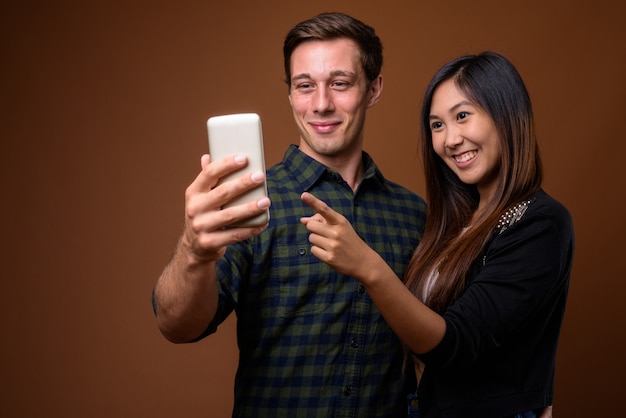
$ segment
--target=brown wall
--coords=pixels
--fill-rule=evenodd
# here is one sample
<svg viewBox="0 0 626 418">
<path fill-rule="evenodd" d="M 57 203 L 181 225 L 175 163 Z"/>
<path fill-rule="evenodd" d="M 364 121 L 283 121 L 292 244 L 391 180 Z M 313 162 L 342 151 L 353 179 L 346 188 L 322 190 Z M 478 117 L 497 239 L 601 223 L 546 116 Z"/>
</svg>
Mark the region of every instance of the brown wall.
<svg viewBox="0 0 626 418">
<path fill-rule="evenodd" d="M 282 80 L 282 38 L 291 25 L 321 11 L 338 10 L 350 13 L 376 27 L 385 45 L 384 98 L 369 115 L 366 147 L 389 177 L 421 193 L 424 188 L 416 153 L 417 114 L 422 91 L 435 69 L 452 56 L 489 49 L 504 53 L 519 67 L 533 98 L 546 171 L 545 188 L 570 208 L 576 224 L 577 250 L 568 308 L 558 357 L 555 417 L 614 416 L 623 410 L 622 378 L 626 374 L 624 240 L 626 229 L 623 213 L 625 81 L 623 10 L 593 2 L 576 6 L 564 2 L 442 1 L 370 2 L 361 0 L 308 2 L 292 1 L 258 2 L 229 1 L 217 6 L 210 1 L 155 2 L 89 1 L 11 2 L 0 15 L 0 242 L 0 384 L 0 416 L 41 417 L 229 417 L 237 349 L 232 318 L 216 336 L 193 345 L 172 345 L 159 335 L 151 312 L 150 292 L 177 239 L 182 223 L 183 190 L 198 172 L 200 154 L 206 151 L 205 118 L 215 114 L 255 111 L 263 118 L 268 164 L 277 162 L 288 144 L 297 141 Z"/>
</svg>

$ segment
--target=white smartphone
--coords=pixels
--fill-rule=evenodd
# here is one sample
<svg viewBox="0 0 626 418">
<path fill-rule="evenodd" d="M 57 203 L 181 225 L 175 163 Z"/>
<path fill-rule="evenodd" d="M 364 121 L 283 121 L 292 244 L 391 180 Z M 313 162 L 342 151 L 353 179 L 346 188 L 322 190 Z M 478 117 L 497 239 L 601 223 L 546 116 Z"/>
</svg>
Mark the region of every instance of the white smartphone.
<svg viewBox="0 0 626 418">
<path fill-rule="evenodd" d="M 262 130 L 260 116 L 255 113 L 241 113 L 210 117 L 207 122 L 209 153 L 213 162 L 224 157 L 235 154 L 242 154 L 248 157 L 248 165 L 242 169 L 229 174 L 220 179 L 220 183 L 256 171 L 265 171 L 265 165 Z M 267 185 L 265 181 L 263 184 L 240 195 L 223 205 L 222 209 L 251 201 L 267 195 Z M 256 216 L 234 223 L 231 227 L 247 227 L 265 225 L 269 220 L 269 209 Z"/>
</svg>

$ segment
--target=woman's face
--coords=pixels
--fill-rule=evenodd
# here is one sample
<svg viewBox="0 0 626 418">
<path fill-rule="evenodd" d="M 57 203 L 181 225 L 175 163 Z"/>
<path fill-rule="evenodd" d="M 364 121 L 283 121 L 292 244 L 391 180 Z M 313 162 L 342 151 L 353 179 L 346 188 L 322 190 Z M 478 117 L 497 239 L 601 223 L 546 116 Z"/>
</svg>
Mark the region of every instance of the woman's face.
<svg viewBox="0 0 626 418">
<path fill-rule="evenodd" d="M 482 202 L 487 202 L 494 194 L 497 187 L 501 153 L 500 142 L 494 123 L 485 111 L 467 98 L 457 87 L 454 80 L 450 79 L 440 84 L 434 92 L 429 117 L 433 148 L 438 155 L 459 178 L 463 183 L 476 185 Z"/>
</svg>

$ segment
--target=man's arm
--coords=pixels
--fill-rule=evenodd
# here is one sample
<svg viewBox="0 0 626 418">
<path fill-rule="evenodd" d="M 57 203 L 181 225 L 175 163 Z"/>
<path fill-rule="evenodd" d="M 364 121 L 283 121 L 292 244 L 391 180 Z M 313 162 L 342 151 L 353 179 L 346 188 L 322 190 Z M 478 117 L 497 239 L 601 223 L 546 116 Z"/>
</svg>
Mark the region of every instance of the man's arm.
<svg viewBox="0 0 626 418">
<path fill-rule="evenodd" d="M 168 340 L 178 343 L 188 342 L 199 336 L 212 320 L 216 313 L 218 301 L 218 291 L 216 277 L 216 261 L 224 255 L 227 245 L 250 238 L 262 232 L 267 226 L 248 228 L 225 228 L 232 223 L 257 214 L 266 210 L 270 203 L 269 199 L 261 198 L 256 201 L 221 210 L 222 205 L 243 192 L 257 186 L 264 181 L 264 173 L 259 172 L 243 176 L 217 186 L 219 178 L 247 165 L 247 159 L 237 156 L 227 157 L 211 164 L 209 155 L 203 155 L 201 161 L 201 172 L 187 189 L 185 195 L 185 221 L 184 230 L 173 256 L 158 280 L 154 290 L 154 294 L 157 322 L 160 331 Z"/>
</svg>

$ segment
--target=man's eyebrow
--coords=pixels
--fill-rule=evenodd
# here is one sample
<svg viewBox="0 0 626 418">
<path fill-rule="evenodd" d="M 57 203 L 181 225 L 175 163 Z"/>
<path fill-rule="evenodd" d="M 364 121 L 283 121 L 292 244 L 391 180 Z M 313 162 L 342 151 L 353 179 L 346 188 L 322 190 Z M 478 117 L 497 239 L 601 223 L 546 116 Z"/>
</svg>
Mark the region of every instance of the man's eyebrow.
<svg viewBox="0 0 626 418">
<path fill-rule="evenodd" d="M 304 79 L 309 79 L 311 78 L 310 74 L 306 73 L 300 73 L 302 74 L 295 75 L 292 77 L 292 81 L 294 81 Z"/>
<path fill-rule="evenodd" d="M 345 70 L 335 70 L 330 73 L 330 76 L 333 77 L 341 76 L 352 77 L 352 78 L 356 77 L 356 73 L 351 71 Z M 293 76 L 291 81 L 295 81 L 305 79 L 312 79 L 311 75 L 308 73 L 302 73 Z"/>
<path fill-rule="evenodd" d="M 331 76 L 342 76 L 355 77 L 356 75 L 356 73 L 351 71 L 343 70 L 336 70 L 332 72 L 331 71 Z"/>
</svg>

